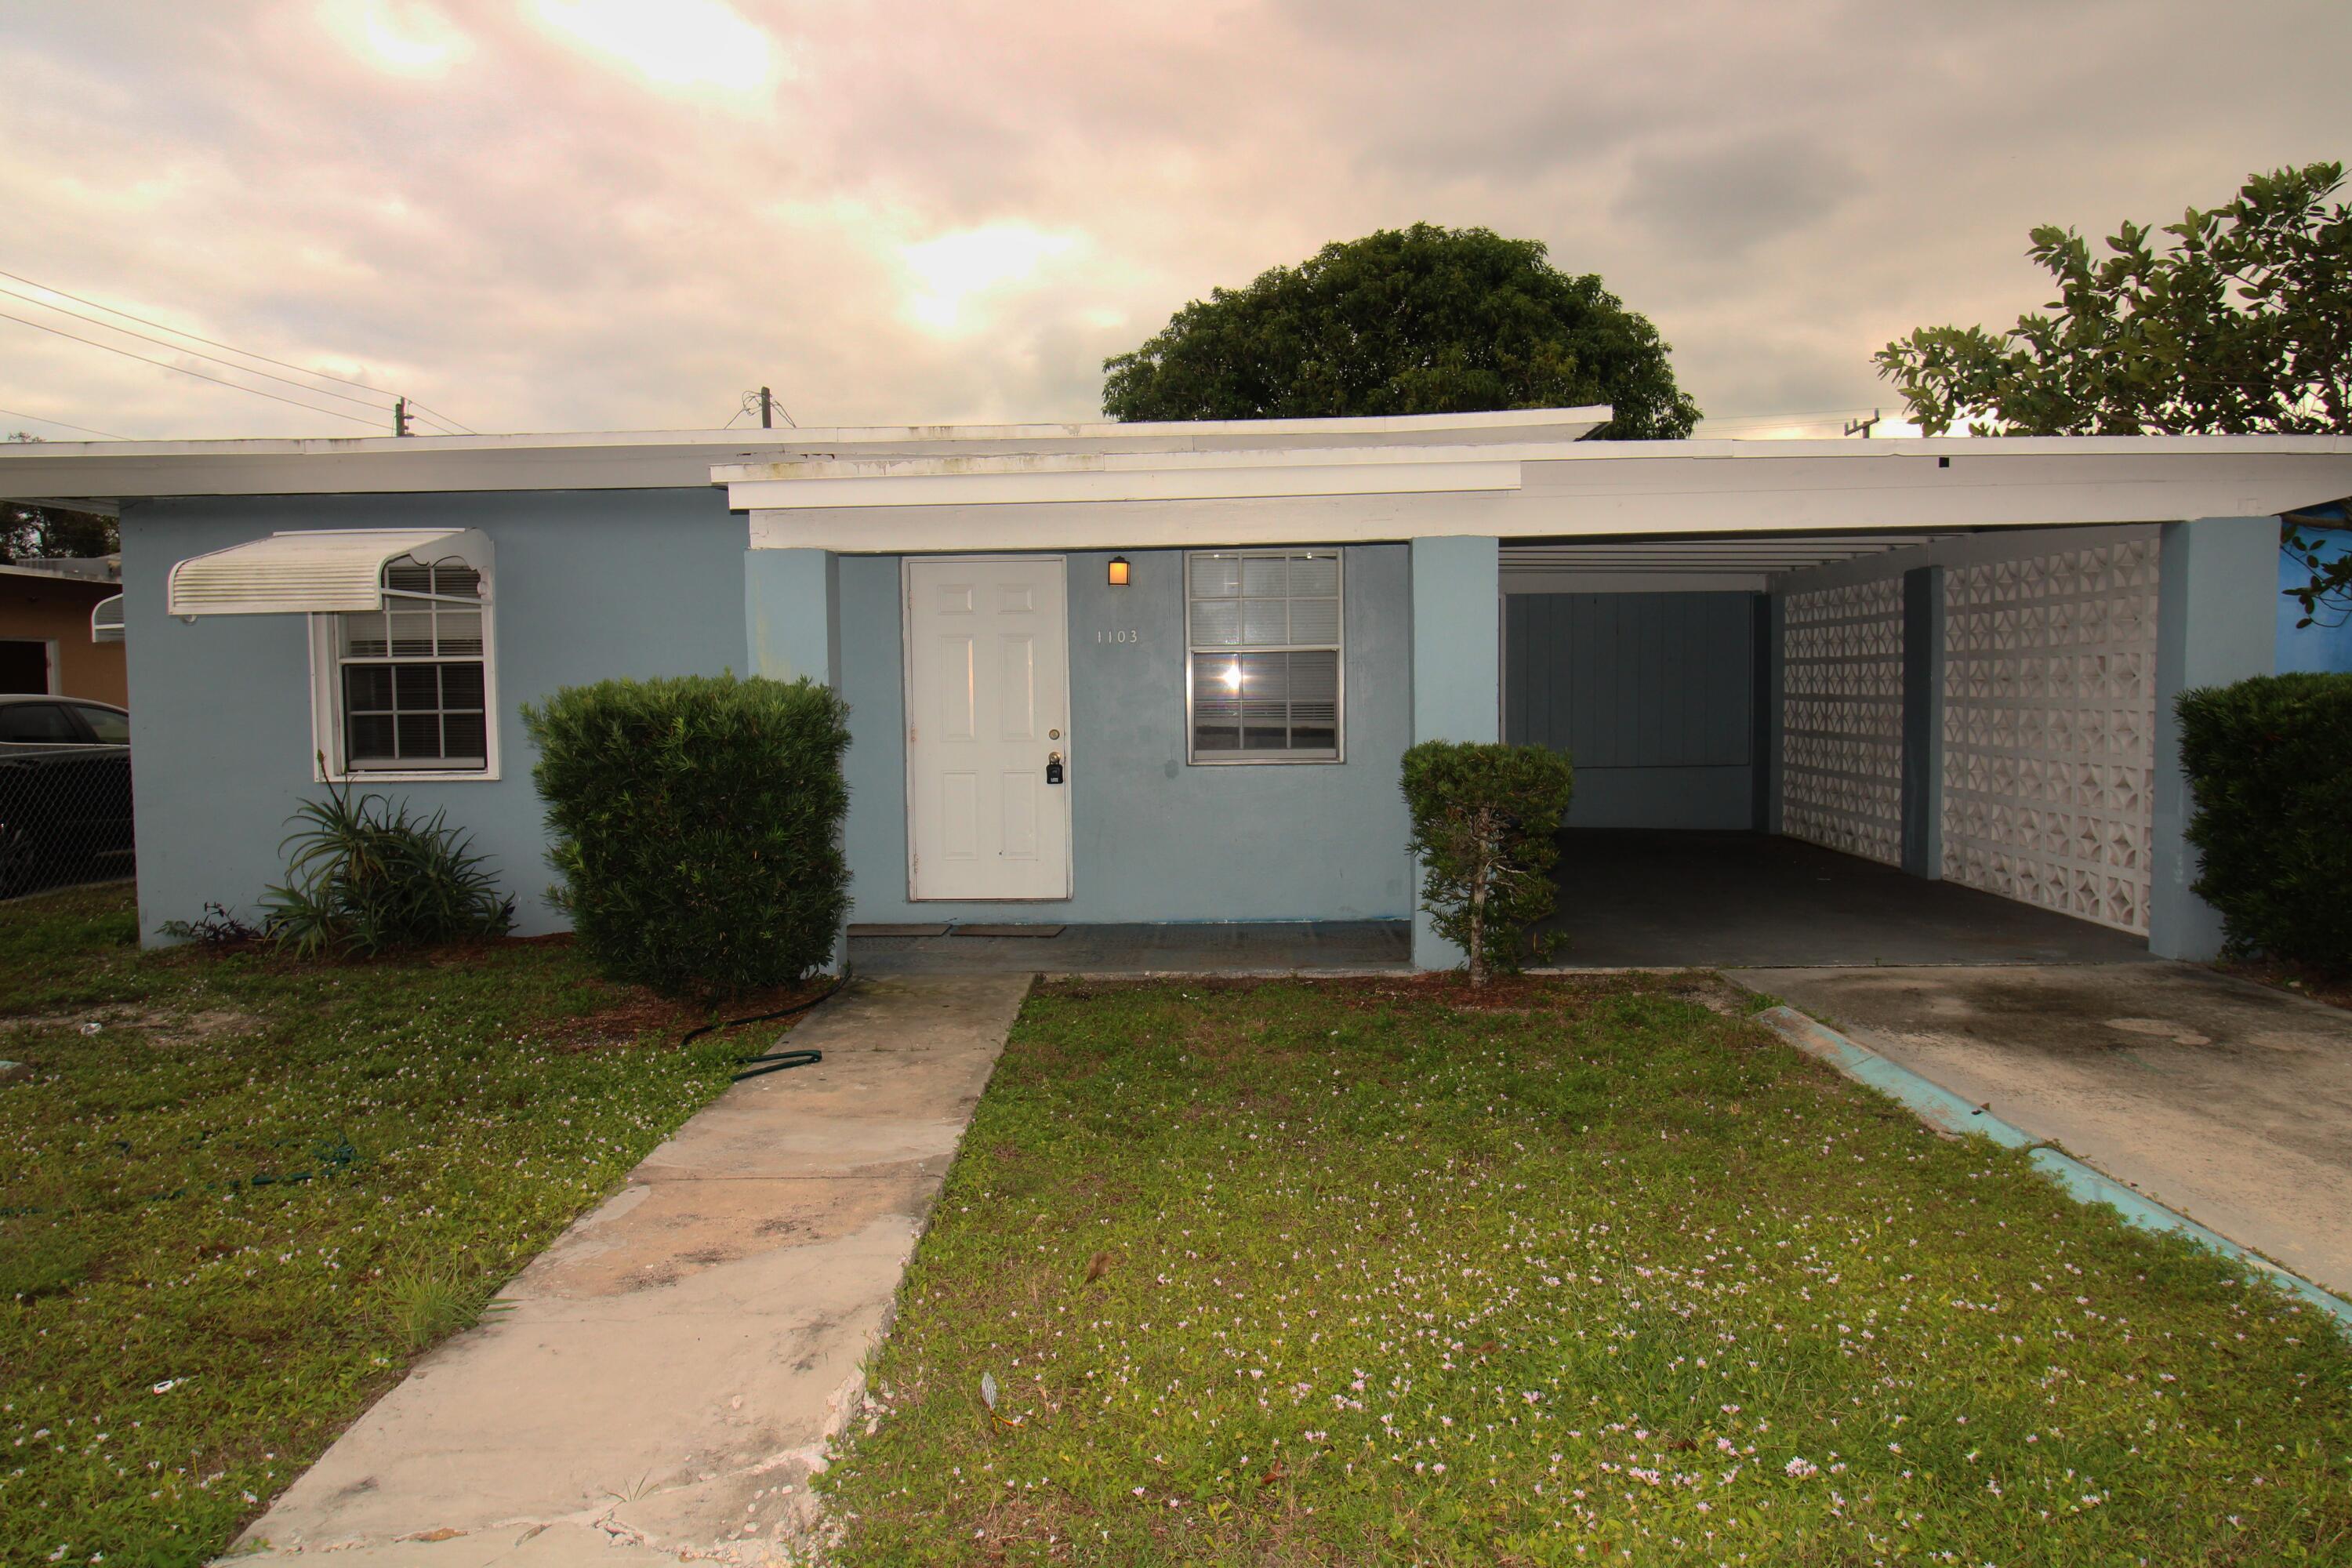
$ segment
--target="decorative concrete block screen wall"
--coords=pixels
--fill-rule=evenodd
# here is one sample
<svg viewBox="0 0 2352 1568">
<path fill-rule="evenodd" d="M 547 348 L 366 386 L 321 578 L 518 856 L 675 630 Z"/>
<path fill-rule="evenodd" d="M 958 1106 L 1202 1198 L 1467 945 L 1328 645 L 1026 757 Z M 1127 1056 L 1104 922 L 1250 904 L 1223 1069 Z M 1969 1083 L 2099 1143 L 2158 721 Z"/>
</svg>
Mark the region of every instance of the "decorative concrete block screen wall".
<svg viewBox="0 0 2352 1568">
<path fill-rule="evenodd" d="M 1900 864 L 1902 854 L 1903 599 L 1900 575 L 1786 595 L 1783 677 L 1782 832 L 1887 864 Z"/>
<path fill-rule="evenodd" d="M 2151 867 L 2158 541 L 2151 538 L 1944 569 L 1943 875 L 1952 880 L 2137 933 L 2147 931 Z"/>
</svg>

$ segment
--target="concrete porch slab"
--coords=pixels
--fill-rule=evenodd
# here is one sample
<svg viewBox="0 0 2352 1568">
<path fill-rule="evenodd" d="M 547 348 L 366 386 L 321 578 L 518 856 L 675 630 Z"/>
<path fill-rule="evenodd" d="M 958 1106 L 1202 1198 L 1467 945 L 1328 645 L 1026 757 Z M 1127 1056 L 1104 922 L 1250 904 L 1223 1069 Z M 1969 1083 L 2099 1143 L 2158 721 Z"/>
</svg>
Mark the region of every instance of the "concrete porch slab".
<svg viewBox="0 0 2352 1568">
<path fill-rule="evenodd" d="M 862 1394 L 864 1359 L 884 1330 L 898 1280 L 1028 984 L 1024 974 L 863 978 L 791 1033 L 792 1046 L 823 1050 L 822 1063 L 736 1084 L 646 1159 L 614 1194 L 508 1285 L 484 1324 L 445 1343 L 355 1424 L 247 1532 L 246 1563 L 333 1549 L 340 1563 L 467 1568 L 595 1561 L 782 1563 L 808 1516 L 806 1481 Z"/>
<path fill-rule="evenodd" d="M 1324 972 L 1380 973 L 1410 968 L 1410 924 L 1400 921 L 1339 921 L 1184 923 L 1072 924 L 1012 935 L 974 934 L 992 928 L 956 927 L 947 935 L 932 938 L 851 934 L 849 952 L 853 971 L 863 973 L 1036 973 L 1104 974 Z"/>
</svg>

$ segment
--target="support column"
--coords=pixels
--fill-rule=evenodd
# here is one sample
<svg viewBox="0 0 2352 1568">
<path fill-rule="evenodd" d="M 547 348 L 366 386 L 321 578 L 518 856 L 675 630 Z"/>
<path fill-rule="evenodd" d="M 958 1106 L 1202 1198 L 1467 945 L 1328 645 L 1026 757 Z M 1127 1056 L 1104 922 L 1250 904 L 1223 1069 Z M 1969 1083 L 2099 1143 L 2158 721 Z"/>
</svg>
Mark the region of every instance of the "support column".
<svg viewBox="0 0 2352 1568">
<path fill-rule="evenodd" d="M 746 552 L 745 596 L 747 636 L 747 674 L 786 681 L 807 677 L 839 689 L 841 672 L 839 563 L 835 552 L 812 549 L 753 549 Z"/>
<path fill-rule="evenodd" d="M 1411 544 L 1412 739 L 1493 743 L 1499 739 L 1500 649 L 1499 541 L 1492 536 L 1416 539 Z M 1417 865 L 1409 868 L 1413 902 L 1412 962 L 1419 970 L 1447 970 L 1465 962 L 1460 948 L 1438 936 L 1420 905 L 1421 875 Z"/>
<path fill-rule="evenodd" d="M 1755 831 L 1776 836 L 1782 831 L 1782 764 L 1784 743 L 1785 599 L 1776 593 L 1758 594 L 1755 603 L 1756 621 L 1752 765 L 1755 796 Z"/>
<path fill-rule="evenodd" d="M 2180 757 L 2176 700 L 2183 691 L 2274 673 L 2277 643 L 2279 521 L 2275 517 L 2231 517 L 2168 524 L 2162 529 L 2158 580 L 2153 802 L 2153 857 L 2149 924 L 2149 950 L 2160 956 L 2202 962 L 2219 955 L 2223 936 L 2220 913 L 2190 889 L 2199 873 L 2199 856 L 2184 837 L 2194 808 Z"/>
<path fill-rule="evenodd" d="M 1945 650 L 1944 568 L 1928 565 L 1904 574 L 1903 750 L 1900 807 L 1903 832 L 1902 869 L 1927 880 L 1941 879 L 1944 674 Z"/>
</svg>

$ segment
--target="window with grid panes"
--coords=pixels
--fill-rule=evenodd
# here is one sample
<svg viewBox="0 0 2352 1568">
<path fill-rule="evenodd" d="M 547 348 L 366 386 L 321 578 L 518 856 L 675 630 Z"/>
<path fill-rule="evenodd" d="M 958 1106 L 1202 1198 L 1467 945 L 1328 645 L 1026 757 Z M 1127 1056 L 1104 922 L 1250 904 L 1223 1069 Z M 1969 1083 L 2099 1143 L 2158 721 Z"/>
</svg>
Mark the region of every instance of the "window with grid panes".
<svg viewBox="0 0 2352 1568">
<path fill-rule="evenodd" d="M 423 563 L 404 556 L 384 567 L 383 610 L 339 614 L 334 618 L 335 691 L 342 767 L 348 771 L 485 771 L 488 764 L 485 614 L 479 573 L 462 563 Z"/>
<path fill-rule="evenodd" d="M 1186 619 L 1189 757 L 1195 763 L 1261 762 L 1336 762 L 1341 760 L 1342 564 L 1337 550 L 1284 549 L 1188 552 Z"/>
</svg>

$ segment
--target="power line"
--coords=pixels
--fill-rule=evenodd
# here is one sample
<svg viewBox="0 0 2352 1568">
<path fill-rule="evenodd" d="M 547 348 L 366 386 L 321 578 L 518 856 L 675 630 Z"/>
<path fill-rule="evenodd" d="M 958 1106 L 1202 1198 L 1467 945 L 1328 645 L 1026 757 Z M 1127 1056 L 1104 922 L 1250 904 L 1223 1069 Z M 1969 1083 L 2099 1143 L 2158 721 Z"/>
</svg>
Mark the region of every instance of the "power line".
<svg viewBox="0 0 2352 1568">
<path fill-rule="evenodd" d="M 81 432 L 110 439 L 130 440 L 134 438 L 14 410 L 0 407 L 0 416 L 28 420 L 37 423 Z"/>
<path fill-rule="evenodd" d="M 373 394 L 378 397 L 395 398 L 398 395 L 345 377 L 316 370 L 252 351 L 244 350 L 234 345 L 147 318 L 30 279 L 1 268 L 0 276 L 49 294 L 74 300 L 83 305 L 213 347 L 224 349 L 234 354 L 289 369 L 317 379 L 331 381 Z M 474 434 L 457 421 L 437 414 L 411 400 L 409 405 L 412 412 L 430 415 L 435 422 L 453 428 L 454 433 Z M 200 354 L 196 357 L 213 360 L 255 374 L 268 375 L 266 372 L 253 371 L 247 367 L 217 360 L 215 356 Z M 341 396 L 322 388 L 303 386 L 300 383 L 287 383 L 302 390 L 331 396 Z M 31 301 L 85 321 L 89 319 L 38 300 Z M 106 329 L 120 331 L 127 331 L 104 322 L 90 321 Z M 285 382 L 286 378 L 270 375 L 269 379 Z M 178 349 L 176 344 L 163 343 L 160 345 Z M 15 290 L 1 290 L 25 298 Z M 144 335 L 133 332 L 127 334 L 136 337 Z"/>
<path fill-rule="evenodd" d="M 162 346 L 178 353 L 186 354 L 247 374 L 286 384 L 316 396 L 327 396 L 387 416 L 391 409 L 324 388 L 310 386 L 268 372 L 247 366 L 147 334 L 100 321 L 50 305 L 18 290 L 0 286 L 0 293 L 51 309 L 78 321 Z M 395 394 L 381 394 L 386 396 L 397 398 Z"/>
<path fill-rule="evenodd" d="M 372 426 L 377 422 L 289 398 L 162 361 L 153 360 L 111 344 L 69 332 L 47 324 L 0 311 L 0 319 L 13 321 L 128 357 L 139 362 L 317 413 Z"/>
<path fill-rule="evenodd" d="M 253 359 L 257 359 L 320 378 L 332 381 L 388 397 L 395 395 L 359 382 L 248 351 L 130 312 L 0 268 L 0 277 L 146 325 Z"/>
<path fill-rule="evenodd" d="M 430 422 L 440 426 L 453 434 L 473 435 L 478 433 L 447 416 L 440 416 L 410 397 L 407 401 L 412 415 L 423 415 Z"/>
<path fill-rule="evenodd" d="M 411 425 L 420 420 L 435 426 L 438 433 L 453 435 L 475 433 L 453 428 L 448 423 L 425 416 L 415 400 L 401 398 L 395 405 L 396 410 L 404 410 Z"/>
</svg>

